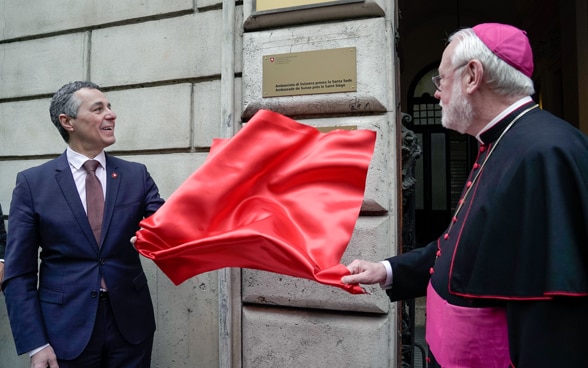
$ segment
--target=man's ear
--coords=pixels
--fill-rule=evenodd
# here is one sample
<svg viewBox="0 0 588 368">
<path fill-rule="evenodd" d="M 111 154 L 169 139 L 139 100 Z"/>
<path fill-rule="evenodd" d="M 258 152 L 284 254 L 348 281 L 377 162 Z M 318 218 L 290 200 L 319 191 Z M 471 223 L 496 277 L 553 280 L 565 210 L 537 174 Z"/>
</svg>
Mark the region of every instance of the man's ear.
<svg viewBox="0 0 588 368">
<path fill-rule="evenodd" d="M 466 92 L 470 94 L 477 90 L 481 85 L 483 80 L 483 76 L 484 72 L 483 67 L 480 61 L 474 59 L 469 62 L 466 66 L 466 72 L 465 70 L 466 78 Z"/>
<path fill-rule="evenodd" d="M 71 132 L 74 130 L 72 123 L 72 121 L 73 119 L 65 114 L 60 114 L 59 116 L 59 120 L 61 125 L 66 131 Z"/>
</svg>

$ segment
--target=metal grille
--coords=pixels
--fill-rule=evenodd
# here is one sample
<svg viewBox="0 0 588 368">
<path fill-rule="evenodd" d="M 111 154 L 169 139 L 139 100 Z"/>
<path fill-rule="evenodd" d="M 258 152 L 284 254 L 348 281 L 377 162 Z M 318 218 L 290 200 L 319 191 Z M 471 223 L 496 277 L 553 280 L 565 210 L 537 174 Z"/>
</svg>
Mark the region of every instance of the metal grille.
<svg viewBox="0 0 588 368">
<path fill-rule="evenodd" d="M 421 98 L 415 98 L 413 105 L 413 126 L 441 125 L 441 109 L 436 99 L 429 97 L 425 97 Z"/>
</svg>

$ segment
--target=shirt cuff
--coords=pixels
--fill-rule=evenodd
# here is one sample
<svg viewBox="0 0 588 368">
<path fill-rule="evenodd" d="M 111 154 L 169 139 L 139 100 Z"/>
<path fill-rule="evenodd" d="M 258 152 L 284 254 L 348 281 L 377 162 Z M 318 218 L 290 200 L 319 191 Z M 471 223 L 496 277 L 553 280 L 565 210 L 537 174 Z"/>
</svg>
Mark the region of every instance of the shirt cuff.
<svg viewBox="0 0 588 368">
<path fill-rule="evenodd" d="M 381 263 L 385 266 L 387 274 L 387 275 L 386 279 L 384 283 L 380 283 L 380 287 L 383 289 L 390 289 L 392 286 L 393 273 L 392 268 L 390 262 L 386 260 L 387 261 L 381 261 Z"/>
<path fill-rule="evenodd" d="M 0 263 L 5 263 L 5 260 L 0 258 Z"/>
<path fill-rule="evenodd" d="M 48 343 L 44 345 L 28 352 L 29 357 L 31 357 L 35 354 L 47 347 L 51 345 Z"/>
</svg>

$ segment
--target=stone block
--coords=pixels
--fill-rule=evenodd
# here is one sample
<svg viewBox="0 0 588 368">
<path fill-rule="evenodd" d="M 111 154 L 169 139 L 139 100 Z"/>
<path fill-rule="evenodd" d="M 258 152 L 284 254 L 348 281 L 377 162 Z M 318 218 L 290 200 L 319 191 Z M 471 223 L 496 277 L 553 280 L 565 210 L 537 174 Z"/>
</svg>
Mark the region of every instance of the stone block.
<svg viewBox="0 0 588 368">
<path fill-rule="evenodd" d="M 23 3 L 18 1 L 3 1 L 0 40 L 6 40 L 60 32 L 121 22 L 130 22 L 142 18 L 159 17 L 180 12 L 193 12 L 193 0 L 176 0 L 172 1 L 160 0 L 127 0 L 123 1 L 115 0 L 89 0 L 81 1 L 59 0 L 53 0 L 49 2 L 43 1 L 35 1 L 27 4 L 25 12 Z"/>
<path fill-rule="evenodd" d="M 111 103 L 113 111 L 117 114 L 116 129 L 116 143 L 107 149 L 114 151 L 150 150 L 167 149 L 188 149 L 191 145 L 192 124 L 191 119 L 192 85 L 188 83 L 149 88 L 141 88 L 106 92 L 107 97 Z"/>
<path fill-rule="evenodd" d="M 221 66 L 221 48 L 222 32 L 221 11 L 215 10 L 201 13 L 195 13 L 174 18 L 95 30 L 92 35 L 91 78 L 105 86 L 124 85 L 171 80 L 181 80 L 189 78 L 198 78 L 219 75 Z"/>
<path fill-rule="evenodd" d="M 2 63 L 0 70 L 0 99 L 47 94 L 52 94 L 64 84 L 70 81 L 87 79 L 88 59 L 88 39 L 89 35 L 86 31 L 72 34 L 12 43 L 0 44 L 0 59 Z"/>
<path fill-rule="evenodd" d="M 197 8 L 200 9 L 212 8 L 217 7 L 221 7 L 223 2 L 222 0 L 197 0 L 196 3 Z"/>
<path fill-rule="evenodd" d="M 392 55 L 388 55 L 387 48 L 381 46 L 389 42 L 388 26 L 384 18 L 373 18 L 344 22 L 309 25 L 298 27 L 245 33 L 243 37 L 243 82 L 244 86 L 243 95 L 244 106 L 243 119 L 247 120 L 259 109 L 265 108 L 291 116 L 306 116 L 344 114 L 382 113 L 395 110 L 389 101 L 392 91 L 387 84 L 381 82 L 389 73 Z M 262 93 L 263 77 L 263 56 L 310 51 L 343 48 L 356 48 L 356 63 L 357 83 L 356 92 L 346 92 L 292 96 L 285 96 L 264 98 Z"/>
<path fill-rule="evenodd" d="M 192 367 L 216 367 L 218 363 L 218 313 L 217 272 L 209 272 L 192 278 L 177 286 L 173 285 L 161 271 L 157 271 L 157 287 L 150 287 L 152 293 L 158 302 L 156 308 L 156 316 L 157 330 L 155 336 L 153 357 L 157 357 L 160 366 L 169 368 Z"/>
<path fill-rule="evenodd" d="M 162 198 L 166 199 L 204 162 L 208 153 L 170 153 L 168 154 L 140 155 L 141 156 L 118 156 L 120 158 L 142 163 L 146 165 L 148 170 L 158 187 Z"/>
<path fill-rule="evenodd" d="M 214 138 L 223 138 L 223 131 L 220 112 L 221 100 L 225 96 L 221 96 L 221 92 L 220 79 L 194 84 L 193 98 L 194 112 L 194 135 L 193 139 L 195 147 L 210 147 Z M 235 78 L 235 97 L 234 108 L 235 116 L 233 120 L 235 133 L 240 128 L 241 102 L 241 78 Z"/>
<path fill-rule="evenodd" d="M 287 309 L 247 306 L 243 307 L 243 368 L 270 368 L 331 367 L 357 367 L 362 368 L 389 367 L 393 365 L 390 346 L 395 346 L 390 332 L 394 330 L 394 314 L 379 316 L 351 315 Z"/>
<path fill-rule="evenodd" d="M 50 99 L 42 98 L 43 99 L 25 100 L 13 102 L 0 103 L 0 143 L 0 156 L 18 156 L 37 155 L 60 154 L 66 149 L 67 145 L 52 122 L 49 113 Z"/>
<path fill-rule="evenodd" d="M 390 302 L 384 291 L 377 285 L 363 285 L 368 293 L 360 295 L 352 295 L 336 287 L 324 285 L 310 280 L 250 269 L 242 269 L 242 293 L 244 302 L 257 304 L 337 310 L 342 310 L 373 313 L 388 313 L 390 309 Z M 359 217 L 353 235 L 341 261 L 345 265 L 356 259 L 364 259 L 372 261 L 379 261 L 393 254 L 395 244 L 390 244 L 389 237 L 389 219 L 386 215 L 382 217 Z"/>
</svg>

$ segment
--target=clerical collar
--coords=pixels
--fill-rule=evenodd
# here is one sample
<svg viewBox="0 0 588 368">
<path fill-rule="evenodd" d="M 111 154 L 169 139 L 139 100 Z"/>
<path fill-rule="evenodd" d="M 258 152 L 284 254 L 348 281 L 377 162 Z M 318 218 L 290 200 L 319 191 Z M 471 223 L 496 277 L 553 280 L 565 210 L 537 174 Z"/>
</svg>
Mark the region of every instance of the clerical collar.
<svg viewBox="0 0 588 368">
<path fill-rule="evenodd" d="M 531 106 L 534 102 L 531 97 L 527 96 L 514 103 L 504 110 L 487 124 L 476 136 L 476 138 L 480 143 L 485 144 L 491 143 L 497 139 L 505 128 L 518 114 L 520 112 Z"/>
</svg>

